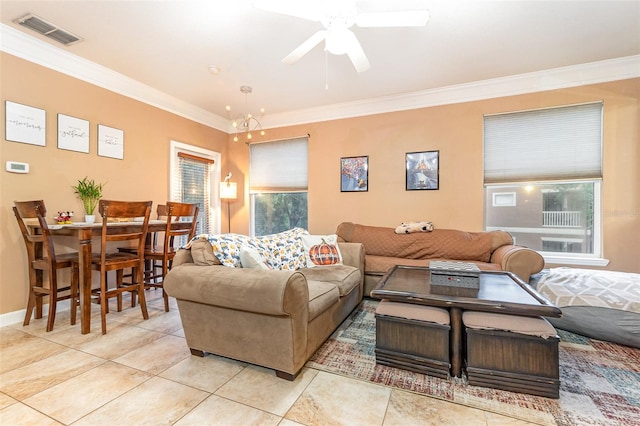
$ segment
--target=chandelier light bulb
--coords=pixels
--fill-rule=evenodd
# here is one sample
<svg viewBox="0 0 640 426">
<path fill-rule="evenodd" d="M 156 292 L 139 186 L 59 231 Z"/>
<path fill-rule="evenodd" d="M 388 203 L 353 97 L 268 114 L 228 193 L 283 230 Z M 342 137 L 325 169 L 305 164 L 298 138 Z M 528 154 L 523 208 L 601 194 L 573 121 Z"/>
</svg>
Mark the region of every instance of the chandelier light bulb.
<svg viewBox="0 0 640 426">
<path fill-rule="evenodd" d="M 232 126 L 235 130 L 235 135 L 232 141 L 237 142 L 239 133 L 246 133 L 246 140 L 252 140 L 253 136 L 252 132 L 258 132 L 262 137 L 266 134 L 262 127 L 262 125 L 259 120 L 253 116 L 253 114 L 247 112 L 243 114 L 237 114 L 235 118 L 232 121 Z M 248 94 L 252 93 L 252 87 L 243 85 L 240 88 L 241 93 L 245 94 L 245 108 L 247 108 L 247 98 Z M 232 119 L 231 114 L 231 106 L 227 105 L 225 108 L 230 119 Z M 264 114 L 264 108 L 260 108 L 260 119 Z"/>
</svg>

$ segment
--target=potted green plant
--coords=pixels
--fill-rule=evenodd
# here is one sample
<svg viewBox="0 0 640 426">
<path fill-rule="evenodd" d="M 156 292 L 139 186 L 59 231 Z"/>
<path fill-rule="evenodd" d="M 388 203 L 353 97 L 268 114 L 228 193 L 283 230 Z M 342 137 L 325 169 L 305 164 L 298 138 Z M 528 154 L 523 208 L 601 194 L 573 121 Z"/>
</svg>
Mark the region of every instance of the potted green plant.
<svg viewBox="0 0 640 426">
<path fill-rule="evenodd" d="M 95 218 L 94 211 L 102 195 L 102 190 L 105 183 L 96 183 L 93 179 L 89 180 L 87 176 L 81 180 L 79 180 L 77 185 L 72 187 L 77 195 L 82 201 L 85 211 L 85 221 L 90 223 L 95 222 Z"/>
</svg>

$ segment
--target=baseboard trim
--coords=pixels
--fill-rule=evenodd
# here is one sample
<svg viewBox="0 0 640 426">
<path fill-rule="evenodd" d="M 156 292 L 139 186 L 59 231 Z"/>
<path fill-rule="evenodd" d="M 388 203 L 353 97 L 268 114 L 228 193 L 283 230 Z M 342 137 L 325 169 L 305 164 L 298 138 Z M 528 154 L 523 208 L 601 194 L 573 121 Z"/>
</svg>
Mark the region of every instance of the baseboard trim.
<svg viewBox="0 0 640 426">
<path fill-rule="evenodd" d="M 6 313 L 0 315 L 0 327 L 4 327 L 10 325 L 23 322 L 26 312 L 26 308 L 20 310 Z M 70 305 L 69 300 L 64 300 L 57 303 L 57 312 L 69 311 Z M 49 305 L 45 304 L 43 307 L 43 317 L 46 317 L 48 315 Z"/>
</svg>

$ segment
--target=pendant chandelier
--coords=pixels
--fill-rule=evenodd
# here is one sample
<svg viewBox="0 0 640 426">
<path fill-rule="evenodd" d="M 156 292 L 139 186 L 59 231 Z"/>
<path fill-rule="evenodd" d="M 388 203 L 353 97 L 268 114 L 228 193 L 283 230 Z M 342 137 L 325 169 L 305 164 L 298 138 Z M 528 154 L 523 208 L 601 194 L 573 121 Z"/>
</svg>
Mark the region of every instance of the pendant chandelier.
<svg viewBox="0 0 640 426">
<path fill-rule="evenodd" d="M 262 136 L 266 135 L 259 120 L 252 114 L 247 112 L 247 113 L 237 115 L 232 121 L 232 125 L 235 130 L 235 135 L 232 141 L 237 142 L 239 139 L 238 135 L 244 132 L 247 142 L 253 138 L 253 133 L 260 132 L 258 133 Z M 245 96 L 245 111 L 247 108 L 247 95 L 252 93 L 252 87 L 244 85 L 240 87 L 241 94 L 242 92 Z M 226 105 L 226 109 L 230 119 L 231 119 L 231 107 Z M 260 113 L 260 119 L 262 119 L 264 112 L 264 108 L 261 108 Z"/>
</svg>

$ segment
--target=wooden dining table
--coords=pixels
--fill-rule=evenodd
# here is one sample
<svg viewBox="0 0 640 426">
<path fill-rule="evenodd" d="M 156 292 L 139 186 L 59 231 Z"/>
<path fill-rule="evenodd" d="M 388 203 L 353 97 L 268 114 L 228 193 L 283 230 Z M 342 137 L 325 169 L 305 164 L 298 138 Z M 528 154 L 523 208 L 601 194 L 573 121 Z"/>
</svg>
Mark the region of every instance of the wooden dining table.
<svg viewBox="0 0 640 426">
<path fill-rule="evenodd" d="M 79 258 L 79 292 L 81 333 L 84 334 L 90 333 L 91 327 L 91 306 L 92 272 L 91 264 L 92 254 L 92 241 L 94 237 L 100 237 L 102 230 L 102 223 L 98 222 L 96 223 L 76 223 L 61 225 L 49 225 L 50 232 L 52 236 L 69 236 L 77 238 Z M 114 234 L 122 234 L 134 231 L 142 226 L 142 222 L 134 221 L 132 222 L 114 222 L 108 224 L 108 232 Z M 166 228 L 166 220 L 150 220 L 148 230 L 148 239 L 153 232 L 163 232 Z M 191 222 L 184 222 L 184 226 L 187 230 L 191 225 Z M 182 222 L 176 222 L 173 226 L 180 227 Z"/>
</svg>

